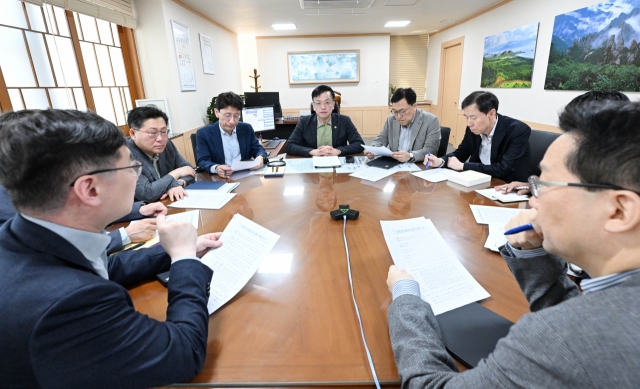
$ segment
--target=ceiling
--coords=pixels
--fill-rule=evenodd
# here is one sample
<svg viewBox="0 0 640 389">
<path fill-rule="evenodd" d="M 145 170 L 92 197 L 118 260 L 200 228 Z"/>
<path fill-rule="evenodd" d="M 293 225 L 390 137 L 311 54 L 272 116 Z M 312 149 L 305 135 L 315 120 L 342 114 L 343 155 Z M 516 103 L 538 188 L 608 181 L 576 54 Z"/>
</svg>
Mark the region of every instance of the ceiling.
<svg viewBox="0 0 640 389">
<path fill-rule="evenodd" d="M 388 33 L 392 35 L 413 35 L 430 33 L 440 30 L 502 1 L 503 0 L 180 0 L 182 2 L 239 35 L 256 36 L 322 35 L 333 34 L 355 34 Z M 290 31 L 276 31 L 270 25 L 275 23 L 295 23 L 298 29 Z M 383 27 L 386 22 L 395 20 L 411 20 L 407 27 L 393 28 Z"/>
</svg>

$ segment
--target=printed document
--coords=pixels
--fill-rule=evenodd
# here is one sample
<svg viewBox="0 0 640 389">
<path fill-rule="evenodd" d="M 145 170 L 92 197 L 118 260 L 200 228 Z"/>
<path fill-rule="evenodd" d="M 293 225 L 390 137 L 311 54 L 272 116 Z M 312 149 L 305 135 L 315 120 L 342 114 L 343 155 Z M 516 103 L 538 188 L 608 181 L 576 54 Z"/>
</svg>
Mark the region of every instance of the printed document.
<svg viewBox="0 0 640 389">
<path fill-rule="evenodd" d="M 365 150 L 370 152 L 377 156 L 387 156 L 391 157 L 392 153 L 393 152 L 389 149 L 385 147 L 375 147 L 371 146 L 363 145 L 363 147 Z"/>
<path fill-rule="evenodd" d="M 235 193 L 221 193 L 217 191 L 213 191 L 214 193 L 210 191 L 201 190 L 197 192 L 208 192 L 206 193 L 202 193 L 190 194 L 182 199 L 171 204 L 168 207 L 179 208 L 215 209 L 220 209 L 236 195 Z"/>
<path fill-rule="evenodd" d="M 312 156 L 313 166 L 316 168 L 327 168 L 340 167 L 341 165 L 340 159 L 336 156 L 314 156 L 313 158 Z"/>
<path fill-rule="evenodd" d="M 496 190 L 493 188 L 484 189 L 476 190 L 476 192 L 488 198 L 493 200 L 497 200 L 503 202 L 513 202 L 528 201 L 529 197 L 525 195 L 518 195 L 516 192 L 504 193 L 502 191 Z"/>
<path fill-rule="evenodd" d="M 499 252 L 499 248 L 508 242 L 504 234 L 505 230 L 505 224 L 499 223 L 489 223 L 489 234 L 484 246 L 484 247 L 496 252 Z"/>
<path fill-rule="evenodd" d="M 430 220 L 423 217 L 393 221 L 381 221 L 382 228 L 385 239 L 395 265 L 400 269 L 405 270 L 414 277 L 420 286 L 421 298 L 429 303 L 436 315 L 446 312 L 470 303 L 490 297 L 488 293 L 471 275 L 458 260 Z"/>
<path fill-rule="evenodd" d="M 521 209 L 513 208 L 505 208 L 489 206 L 482 206 L 470 204 L 471 210 L 477 223 L 480 224 L 501 223 L 504 227 L 510 220 L 512 218 L 520 213 Z"/>
<path fill-rule="evenodd" d="M 235 214 L 221 235 L 220 240 L 224 243 L 221 247 L 210 251 L 202 258 L 202 262 L 214 271 L 210 286 L 210 295 L 208 303 L 209 314 L 213 313 L 239 292 L 248 282 L 279 239 L 278 235 L 255 223 L 239 214 Z"/>
<path fill-rule="evenodd" d="M 440 182 L 448 180 L 449 176 L 457 172 L 453 170 L 444 168 L 438 169 L 429 169 L 419 172 L 411 173 L 415 176 L 434 183 Z"/>
<path fill-rule="evenodd" d="M 382 169 L 374 167 L 370 167 L 368 168 L 359 170 L 349 175 L 350 176 L 374 182 L 391 175 L 397 172 L 390 169 Z"/>
<path fill-rule="evenodd" d="M 250 160 L 252 161 L 234 161 L 232 164 L 231 169 L 235 172 L 239 171 L 246 170 L 256 167 L 258 165 L 258 161 L 254 160 Z"/>
</svg>

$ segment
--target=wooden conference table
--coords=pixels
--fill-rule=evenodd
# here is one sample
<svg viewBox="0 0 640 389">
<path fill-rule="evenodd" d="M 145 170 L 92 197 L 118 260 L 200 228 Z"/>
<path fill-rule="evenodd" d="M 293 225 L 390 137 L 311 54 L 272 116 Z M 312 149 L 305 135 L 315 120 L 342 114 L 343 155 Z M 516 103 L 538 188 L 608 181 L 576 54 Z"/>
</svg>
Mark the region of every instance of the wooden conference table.
<svg viewBox="0 0 640 389">
<path fill-rule="evenodd" d="M 336 173 L 290 174 L 282 178 L 247 177 L 241 180 L 233 200 L 220 210 L 201 210 L 199 233 L 222 231 L 237 212 L 281 236 L 271 254 L 278 254 L 285 264 L 290 259 L 290 268 L 271 273 L 257 273 L 235 297 L 210 317 L 207 357 L 202 372 L 187 387 L 327 386 L 373 387 L 373 381 L 362 342 L 358 323 L 351 299 L 342 231 L 344 222 L 332 220 L 328 213 L 340 204 L 347 204 L 360 211 L 359 219 L 347 223 L 347 237 L 350 251 L 355 294 L 362 316 L 365 333 L 379 379 L 384 384 L 397 387 L 399 382 L 388 333 L 387 312 L 391 299 L 386 283 L 388 268 L 393 263 L 382 233 L 380 220 L 396 220 L 423 216 L 431 220 L 462 263 L 492 296 L 481 304 L 514 322 L 528 311 L 528 304 L 503 260 L 498 254 L 483 248 L 488 232 L 487 226 L 476 224 L 468 204 L 500 205 L 468 189 L 446 182 L 433 184 L 404 172 L 375 183 Z M 166 320 L 167 289 L 155 281 L 132 288 L 130 292 L 137 310 L 159 320 Z M 512 203 L 507 207 L 524 207 L 524 203 Z M 494 179 L 492 186 L 501 183 Z"/>
</svg>

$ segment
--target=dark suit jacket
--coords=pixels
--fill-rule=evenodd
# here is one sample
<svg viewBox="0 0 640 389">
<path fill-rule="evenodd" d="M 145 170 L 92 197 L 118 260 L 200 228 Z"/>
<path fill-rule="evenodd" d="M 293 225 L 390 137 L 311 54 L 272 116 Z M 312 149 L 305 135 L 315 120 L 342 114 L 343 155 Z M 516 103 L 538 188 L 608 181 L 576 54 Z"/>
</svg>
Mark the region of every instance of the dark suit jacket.
<svg viewBox="0 0 640 389">
<path fill-rule="evenodd" d="M 363 140 L 349 117 L 341 114 L 333 113 L 331 118 L 331 122 L 333 127 L 332 136 L 332 146 L 341 151 L 341 155 L 346 155 L 359 153 L 363 151 Z M 306 157 L 310 157 L 309 152 L 318 148 L 317 143 L 317 115 L 313 114 L 308 116 L 301 117 L 292 134 L 287 141 L 286 148 L 287 153 Z"/>
<path fill-rule="evenodd" d="M 126 142 L 135 159 L 142 163 L 142 170 L 137 182 L 135 193 L 135 200 L 152 202 L 156 201 L 170 189 L 179 185 L 178 181 L 168 174 L 171 171 L 181 167 L 190 165 L 179 153 L 173 143 L 169 140 L 163 152 L 159 154 L 158 167 L 160 176 L 156 171 L 151 160 L 134 142 L 130 137 Z M 195 182 L 194 176 L 184 176 L 179 178 L 185 180 L 187 184 Z"/>
<path fill-rule="evenodd" d="M 199 168 L 208 172 L 213 165 L 225 164 L 225 158 L 220 129 L 219 122 L 204 127 L 198 130 L 196 134 L 197 142 L 197 163 Z M 261 155 L 266 158 L 267 154 L 255 135 L 255 133 L 251 125 L 247 123 L 239 122 L 236 128 L 236 132 L 240 149 L 241 156 L 241 160 L 247 160 L 257 157 Z"/>
<path fill-rule="evenodd" d="M 445 161 L 454 156 L 464 163 L 464 170 L 472 170 L 484 173 L 500 179 L 508 183 L 514 181 L 526 182 L 529 176 L 530 150 L 528 141 L 531 131 L 530 127 L 524 123 L 512 118 L 498 114 L 498 122 L 492 139 L 491 156 L 491 165 L 483 165 L 479 157 L 479 153 L 481 142 L 481 137 L 472 133 L 467 126 L 465 135 L 457 150 L 444 156 Z"/>
<path fill-rule="evenodd" d="M 6 293 L 0 294 L 0 311 L 3 317 L 0 323 L 0 382 L 11 387 L 36 388 L 140 388 L 160 386 L 192 379 L 202 367 L 206 354 L 208 322 L 207 297 L 212 271 L 198 261 L 187 259 L 172 264 L 168 292 L 169 303 L 166 322 L 159 322 L 135 311 L 129 293 L 123 286 L 136 284 L 170 268 L 170 258 L 159 245 L 151 249 L 121 253 L 110 257 L 107 268 L 111 280 L 106 280 L 96 274 L 89 261 L 70 243 L 49 230 L 30 222 L 18 215 L 0 227 L 0 288 Z"/>
<path fill-rule="evenodd" d="M 16 211 L 12 204 L 11 200 L 5 188 L 0 184 L 0 226 L 10 219 L 16 215 Z"/>
</svg>

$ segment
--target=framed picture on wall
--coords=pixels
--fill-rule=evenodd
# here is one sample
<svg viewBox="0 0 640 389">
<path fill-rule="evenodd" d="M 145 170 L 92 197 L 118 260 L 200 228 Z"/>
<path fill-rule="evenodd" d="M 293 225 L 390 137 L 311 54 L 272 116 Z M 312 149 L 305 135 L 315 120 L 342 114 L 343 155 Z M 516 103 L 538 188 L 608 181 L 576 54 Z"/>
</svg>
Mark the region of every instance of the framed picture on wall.
<svg viewBox="0 0 640 389">
<path fill-rule="evenodd" d="M 343 50 L 341 51 L 317 51 L 295 52 L 288 52 L 287 56 L 289 84 L 319 84 L 338 83 L 357 83 L 361 80 L 359 74 L 360 68 L 360 50 Z"/>
<path fill-rule="evenodd" d="M 171 128 L 171 116 L 168 103 L 167 98 L 156 98 L 154 99 L 145 99 L 135 100 L 136 107 L 151 106 L 158 109 L 162 111 L 168 116 L 169 120 L 167 124 L 167 129 L 170 135 L 172 133 Z"/>
</svg>

